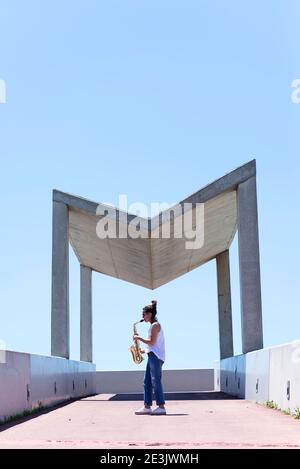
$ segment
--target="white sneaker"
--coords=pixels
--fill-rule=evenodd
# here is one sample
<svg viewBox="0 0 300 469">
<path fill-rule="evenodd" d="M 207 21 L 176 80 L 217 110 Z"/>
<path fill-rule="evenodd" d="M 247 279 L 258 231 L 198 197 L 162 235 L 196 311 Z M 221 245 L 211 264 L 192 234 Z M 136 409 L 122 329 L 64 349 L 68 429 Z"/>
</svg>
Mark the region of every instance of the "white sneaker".
<svg viewBox="0 0 300 469">
<path fill-rule="evenodd" d="M 166 410 L 165 408 L 157 407 L 151 412 L 151 415 L 166 415 Z"/>
<path fill-rule="evenodd" d="M 143 415 L 150 414 L 152 413 L 152 409 L 151 408 L 143 407 L 142 408 L 136 411 L 135 412 L 136 415 Z"/>
</svg>

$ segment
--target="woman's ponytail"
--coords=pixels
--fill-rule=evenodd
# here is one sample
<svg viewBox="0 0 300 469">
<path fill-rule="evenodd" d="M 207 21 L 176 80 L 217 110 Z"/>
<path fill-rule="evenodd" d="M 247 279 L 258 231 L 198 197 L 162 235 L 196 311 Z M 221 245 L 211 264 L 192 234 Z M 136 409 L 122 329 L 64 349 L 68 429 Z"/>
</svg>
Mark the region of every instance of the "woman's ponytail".
<svg viewBox="0 0 300 469">
<path fill-rule="evenodd" d="M 151 305 L 148 305 L 143 308 L 143 312 L 150 312 L 152 316 L 152 322 L 156 321 L 157 309 L 157 302 L 156 300 L 152 300 L 151 303 Z"/>
</svg>

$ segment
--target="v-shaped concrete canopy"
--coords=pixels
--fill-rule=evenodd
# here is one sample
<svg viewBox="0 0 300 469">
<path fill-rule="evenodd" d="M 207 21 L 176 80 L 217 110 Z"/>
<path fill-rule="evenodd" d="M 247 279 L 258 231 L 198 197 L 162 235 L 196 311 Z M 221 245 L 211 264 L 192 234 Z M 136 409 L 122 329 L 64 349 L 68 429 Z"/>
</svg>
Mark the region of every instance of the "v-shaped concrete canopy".
<svg viewBox="0 0 300 469">
<path fill-rule="evenodd" d="M 140 224 L 140 230 L 144 237 L 136 238 L 129 237 L 125 238 L 118 237 L 101 239 L 97 233 L 97 225 L 100 219 L 99 213 L 104 213 L 104 209 L 112 208 L 75 196 L 55 190 L 53 192 L 53 201 L 61 202 L 68 206 L 69 218 L 69 240 L 81 264 L 95 271 L 151 289 L 155 289 L 209 261 L 228 249 L 234 237 L 237 227 L 237 186 L 252 177 L 256 175 L 256 164 L 253 160 L 220 178 L 180 202 L 178 206 L 182 207 L 186 204 L 191 204 L 191 211 L 195 214 L 196 204 L 203 204 L 203 216 L 199 223 L 203 223 L 203 244 L 198 249 L 186 249 L 187 238 L 191 239 L 192 234 L 197 228 L 197 219 L 194 215 L 194 220 L 189 232 L 185 231 L 185 237 L 178 238 L 174 235 L 178 213 L 170 218 L 170 210 L 163 211 L 152 219 L 140 217 L 115 209 L 118 228 L 122 229 L 131 223 Z M 170 221 L 171 238 L 161 238 L 161 232 Z"/>
<path fill-rule="evenodd" d="M 92 361 L 92 270 L 106 274 L 150 289 L 154 289 L 215 258 L 216 262 L 219 320 L 220 358 L 233 356 L 229 247 L 237 229 L 239 236 L 238 244 L 240 283 L 242 340 L 243 353 L 263 348 L 263 342 L 257 201 L 256 178 L 256 164 L 255 159 L 231 172 L 188 197 L 170 209 L 163 211 L 152 219 L 131 215 L 109 206 L 93 202 L 55 190 L 53 194 L 52 280 L 51 335 L 51 355 L 69 358 L 70 345 L 69 338 L 69 241 L 81 263 L 80 274 L 80 356 L 82 361 Z M 170 235 L 165 237 L 170 228 Z"/>
</svg>

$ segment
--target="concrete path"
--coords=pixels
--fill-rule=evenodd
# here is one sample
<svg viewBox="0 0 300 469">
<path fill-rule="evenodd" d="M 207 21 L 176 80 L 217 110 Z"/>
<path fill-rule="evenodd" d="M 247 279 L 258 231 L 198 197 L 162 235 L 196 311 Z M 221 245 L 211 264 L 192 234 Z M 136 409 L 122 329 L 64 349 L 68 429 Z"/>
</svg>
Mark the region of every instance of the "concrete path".
<svg viewBox="0 0 300 469">
<path fill-rule="evenodd" d="M 0 427 L 0 448 L 157 448 L 266 448 L 300 448 L 300 421 L 277 411 L 263 407 L 252 402 L 242 400 L 228 399 L 223 395 L 215 393 L 203 393 L 198 399 L 182 400 L 171 399 L 167 401 L 168 416 L 136 416 L 133 411 L 141 406 L 141 401 L 123 400 L 106 395 L 95 396 L 71 403 L 9 425 Z"/>
</svg>

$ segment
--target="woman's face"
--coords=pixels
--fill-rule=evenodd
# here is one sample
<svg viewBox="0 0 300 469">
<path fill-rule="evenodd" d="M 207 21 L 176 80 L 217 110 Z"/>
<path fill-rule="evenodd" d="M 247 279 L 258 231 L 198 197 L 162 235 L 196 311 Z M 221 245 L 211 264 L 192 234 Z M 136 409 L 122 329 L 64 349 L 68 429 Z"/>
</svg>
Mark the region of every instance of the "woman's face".
<svg viewBox="0 0 300 469">
<path fill-rule="evenodd" d="M 150 322 L 151 320 L 151 312 L 143 312 L 143 318 L 145 322 Z"/>
</svg>

